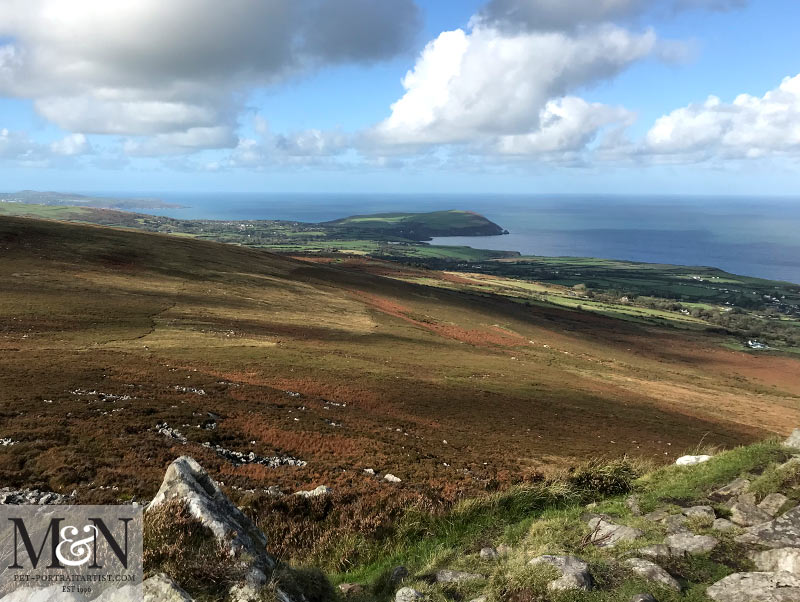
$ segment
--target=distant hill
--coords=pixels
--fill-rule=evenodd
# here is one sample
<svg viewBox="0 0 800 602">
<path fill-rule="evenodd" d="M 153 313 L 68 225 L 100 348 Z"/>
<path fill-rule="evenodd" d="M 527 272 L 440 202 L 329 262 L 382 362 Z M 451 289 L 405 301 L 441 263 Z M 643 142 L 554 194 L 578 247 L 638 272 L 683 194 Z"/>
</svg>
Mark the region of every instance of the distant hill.
<svg viewBox="0 0 800 602">
<path fill-rule="evenodd" d="M 53 206 L 74 206 L 98 208 L 126 209 L 182 208 L 181 205 L 166 203 L 157 199 L 123 199 L 108 197 L 98 197 L 50 191 L 42 191 L 25 190 L 16 192 L 0 193 L 0 201 L 27 204 L 35 204 Z"/>
<path fill-rule="evenodd" d="M 346 229 L 350 234 L 389 234 L 412 240 L 422 241 L 441 236 L 486 236 L 507 234 L 509 232 L 481 215 L 470 211 L 449 210 L 424 213 L 389 213 L 353 216 L 322 223 L 323 226 Z"/>
</svg>

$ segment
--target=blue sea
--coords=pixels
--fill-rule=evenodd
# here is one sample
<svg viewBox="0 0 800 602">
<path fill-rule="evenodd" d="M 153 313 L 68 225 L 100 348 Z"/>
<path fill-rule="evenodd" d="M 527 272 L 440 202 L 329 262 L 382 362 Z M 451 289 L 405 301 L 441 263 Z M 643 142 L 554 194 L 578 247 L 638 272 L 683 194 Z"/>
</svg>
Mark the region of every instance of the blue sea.
<svg viewBox="0 0 800 602">
<path fill-rule="evenodd" d="M 460 209 L 476 211 L 510 231 L 509 235 L 490 237 L 449 237 L 433 240 L 435 244 L 472 246 L 478 248 L 518 251 L 526 255 L 595 257 L 672 264 L 715 266 L 734 273 L 800 283 L 800 198 L 746 197 L 567 195 L 436 195 L 340 194 L 139 193 L 106 192 L 117 197 L 155 197 L 187 208 L 155 210 L 150 212 L 179 218 L 236 220 L 273 219 L 317 222 L 363 213 Z"/>
</svg>

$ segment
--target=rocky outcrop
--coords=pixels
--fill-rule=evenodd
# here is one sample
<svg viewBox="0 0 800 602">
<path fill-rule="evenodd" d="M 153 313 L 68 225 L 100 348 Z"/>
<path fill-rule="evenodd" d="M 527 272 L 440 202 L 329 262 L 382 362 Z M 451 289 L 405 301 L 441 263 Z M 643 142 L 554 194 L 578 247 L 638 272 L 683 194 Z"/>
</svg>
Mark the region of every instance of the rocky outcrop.
<svg viewBox="0 0 800 602">
<path fill-rule="evenodd" d="M 727 485 L 716 490 L 709 495 L 710 499 L 717 501 L 726 501 L 741 494 L 746 492 L 750 485 L 750 480 L 741 477 L 736 479 Z"/>
<path fill-rule="evenodd" d="M 796 575 L 800 575 L 800 547 L 787 547 L 752 553 L 751 558 L 760 571 L 765 571 L 788 572 Z"/>
<path fill-rule="evenodd" d="M 740 501 L 731 506 L 730 510 L 731 514 L 730 520 L 737 525 L 747 527 L 764 523 L 770 521 L 773 517 L 773 515 L 753 504 Z"/>
<path fill-rule="evenodd" d="M 800 540 L 800 507 L 795 507 L 774 520 L 748 528 L 745 533 L 737 537 L 736 541 L 740 543 L 755 544 L 770 548 L 778 548 L 796 546 Z"/>
<path fill-rule="evenodd" d="M 789 499 L 787 497 L 779 493 L 769 493 L 757 506 L 772 516 L 776 516 Z"/>
<path fill-rule="evenodd" d="M 694 535 L 690 533 L 681 533 L 669 536 L 664 540 L 670 551 L 671 555 L 679 555 L 686 554 L 693 555 L 706 553 L 711 551 L 718 545 L 719 541 L 715 537 L 700 535 Z"/>
<path fill-rule="evenodd" d="M 728 576 L 714 584 L 707 589 L 707 595 L 716 602 L 797 602 L 800 598 L 800 577 L 786 572 L 752 572 L 750 573 L 736 573 Z"/>
<path fill-rule="evenodd" d="M 792 432 L 788 438 L 784 441 L 784 445 L 791 448 L 800 449 L 800 428 L 795 428 Z"/>
<path fill-rule="evenodd" d="M 67 496 L 56 492 L 25 489 L 21 489 L 17 490 L 6 487 L 0 489 L 0 504 L 19 505 L 59 505 L 75 503 L 74 495 Z"/>
<path fill-rule="evenodd" d="M 632 541 L 639 538 L 643 535 L 642 531 L 629 526 L 621 525 L 611 522 L 606 518 L 601 516 L 592 518 L 587 522 L 592 531 L 590 539 L 596 546 L 611 548 L 624 541 Z"/>
</svg>

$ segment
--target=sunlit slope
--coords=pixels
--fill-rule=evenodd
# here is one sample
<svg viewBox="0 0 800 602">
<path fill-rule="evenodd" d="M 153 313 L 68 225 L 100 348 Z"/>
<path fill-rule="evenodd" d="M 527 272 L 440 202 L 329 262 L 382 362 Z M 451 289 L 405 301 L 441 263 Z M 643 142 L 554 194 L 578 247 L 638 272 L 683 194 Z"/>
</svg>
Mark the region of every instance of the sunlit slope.
<svg viewBox="0 0 800 602">
<path fill-rule="evenodd" d="M 785 432 L 800 421 L 800 363 L 790 358 L 755 356 L 719 349 L 707 334 L 664 330 L 558 307 L 529 306 L 504 296 L 427 286 L 364 272 L 301 262 L 255 249 L 103 227 L 3 217 L 0 224 L 0 436 L 16 443 L 0 447 L 0 482 L 82 492 L 88 501 L 152 495 L 165 463 L 179 454 L 193 454 L 228 483 L 247 488 L 277 484 L 288 490 L 319 484 L 366 489 L 383 486 L 363 478 L 363 468 L 392 472 L 403 479 L 402 487 L 467 492 L 589 455 L 626 453 L 668 459 L 699 442 L 727 444 L 752 440 L 770 431 Z M 235 466 L 202 442 L 231 449 L 303 459 L 304 467 Z M 181 431 L 187 441 L 168 438 L 154 429 L 163 422 Z M 214 430 L 199 428 L 210 411 L 217 417 Z"/>
</svg>

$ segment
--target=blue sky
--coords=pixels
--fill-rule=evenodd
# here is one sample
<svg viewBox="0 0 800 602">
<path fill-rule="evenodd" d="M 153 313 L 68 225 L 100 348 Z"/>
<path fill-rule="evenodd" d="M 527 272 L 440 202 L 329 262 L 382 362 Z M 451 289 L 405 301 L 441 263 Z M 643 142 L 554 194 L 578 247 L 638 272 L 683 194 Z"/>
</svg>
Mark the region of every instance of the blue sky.
<svg viewBox="0 0 800 602">
<path fill-rule="evenodd" d="M 794 0 L 485 0 L 398 0 L 388 3 L 377 0 L 267 0 L 263 2 L 191 0 L 104 3 L 97 0 L 5 0 L 0 3 L 0 173 L 6 190 L 26 188 L 86 191 L 445 192 L 591 192 L 796 195 L 800 161 L 800 4 Z"/>
</svg>

